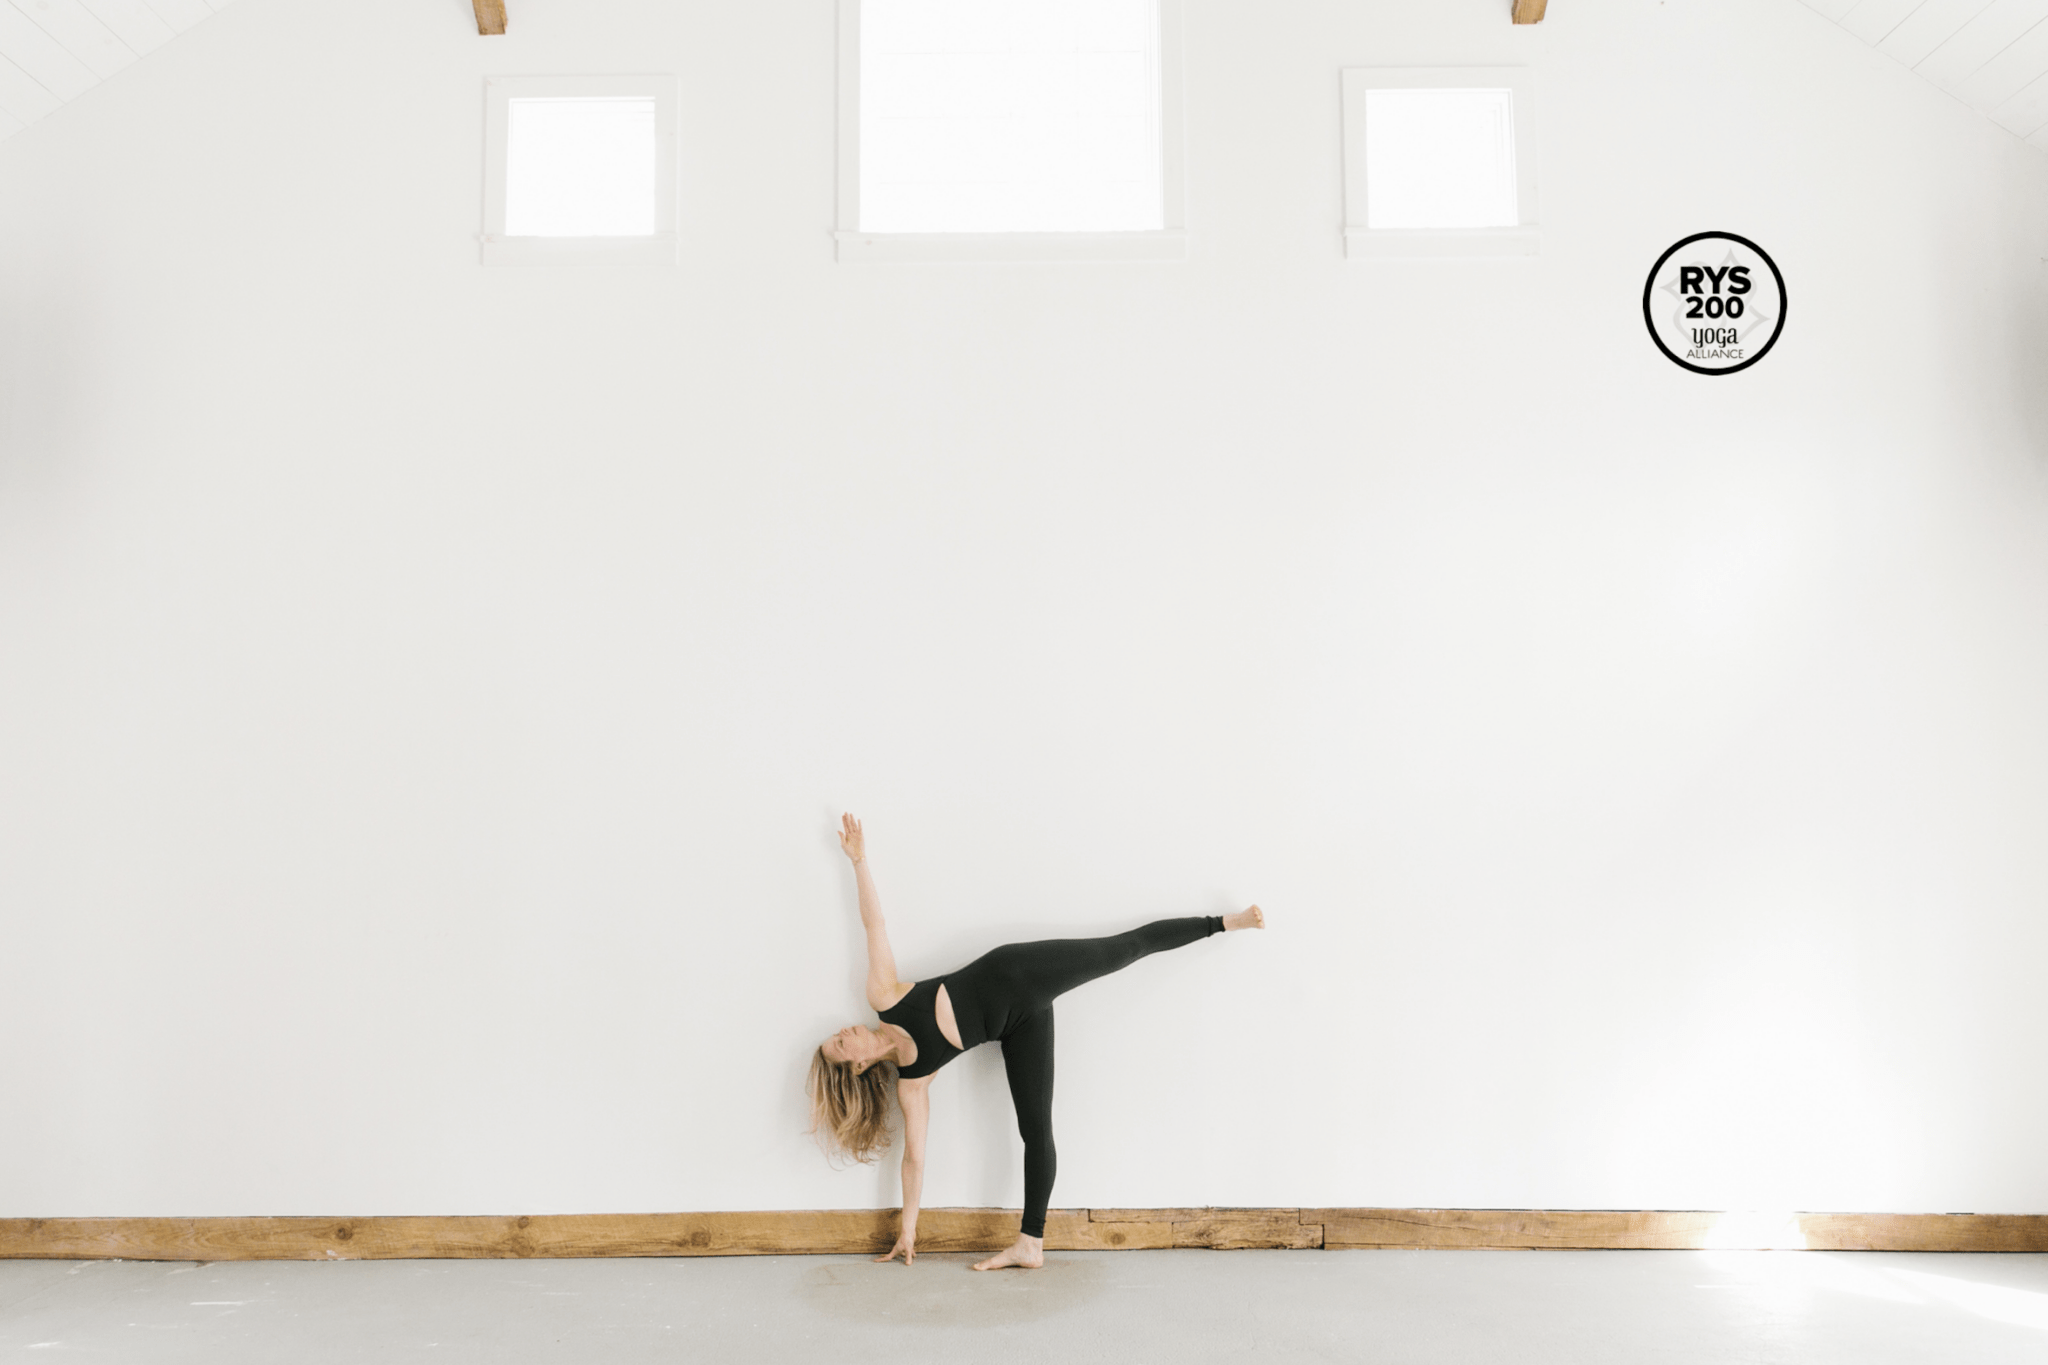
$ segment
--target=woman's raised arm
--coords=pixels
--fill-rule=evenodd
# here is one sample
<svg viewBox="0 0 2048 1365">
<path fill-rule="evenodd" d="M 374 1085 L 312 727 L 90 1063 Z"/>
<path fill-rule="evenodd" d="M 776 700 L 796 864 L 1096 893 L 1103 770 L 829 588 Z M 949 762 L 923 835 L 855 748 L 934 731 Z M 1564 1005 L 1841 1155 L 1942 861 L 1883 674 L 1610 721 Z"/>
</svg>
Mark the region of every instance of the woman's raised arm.
<svg viewBox="0 0 2048 1365">
<path fill-rule="evenodd" d="M 864 835 L 859 821 L 847 813 L 842 818 L 840 837 L 842 848 L 853 864 L 857 882 L 860 912 L 866 936 L 869 965 L 866 988 L 869 1005 L 879 1012 L 894 1005 L 905 992 L 896 975 L 896 967 L 877 893 L 865 856 Z"/>
</svg>

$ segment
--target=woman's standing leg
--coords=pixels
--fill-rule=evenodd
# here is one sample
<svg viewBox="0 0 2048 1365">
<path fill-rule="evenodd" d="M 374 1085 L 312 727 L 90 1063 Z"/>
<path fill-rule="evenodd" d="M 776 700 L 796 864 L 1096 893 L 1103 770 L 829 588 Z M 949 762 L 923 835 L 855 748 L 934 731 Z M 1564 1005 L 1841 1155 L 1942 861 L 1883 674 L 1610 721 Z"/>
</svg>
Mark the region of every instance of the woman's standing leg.
<svg viewBox="0 0 2048 1365">
<path fill-rule="evenodd" d="M 1024 1149 L 1025 1196 L 1020 1239 L 1011 1248 L 976 1265 L 975 1269 L 994 1269 L 1012 1265 L 1034 1267 L 1042 1263 L 1042 1238 L 1057 1166 L 1052 1117 L 1055 1048 L 1053 1011 L 1049 1006 L 1034 1013 L 1009 1031 L 1002 1040 L 1004 1063 Z"/>
<path fill-rule="evenodd" d="M 1002 1046 L 1008 1082 L 1024 1147 L 1025 1194 L 1021 1231 L 1041 1239 L 1058 1166 L 1052 1119 L 1055 1066 L 1055 1025 L 1053 1009 L 1047 1008 L 1034 1015 L 1003 1041 Z"/>
</svg>

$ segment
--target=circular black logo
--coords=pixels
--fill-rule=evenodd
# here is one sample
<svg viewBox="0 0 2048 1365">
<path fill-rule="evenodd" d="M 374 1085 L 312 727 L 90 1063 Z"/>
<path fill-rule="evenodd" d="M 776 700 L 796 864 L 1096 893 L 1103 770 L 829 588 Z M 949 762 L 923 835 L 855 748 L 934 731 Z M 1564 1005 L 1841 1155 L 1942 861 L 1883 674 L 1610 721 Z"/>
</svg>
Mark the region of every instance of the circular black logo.
<svg viewBox="0 0 2048 1365">
<path fill-rule="evenodd" d="M 1780 336 L 1787 308 L 1783 277 L 1767 253 L 1748 239 L 1728 233 L 1706 232 L 1685 238 L 1666 251 L 1651 270 L 1643 295 L 1644 318 L 1653 339 L 1667 357 L 1690 372 L 1713 375 L 1728 374 L 1750 367 L 1767 354 Z"/>
</svg>

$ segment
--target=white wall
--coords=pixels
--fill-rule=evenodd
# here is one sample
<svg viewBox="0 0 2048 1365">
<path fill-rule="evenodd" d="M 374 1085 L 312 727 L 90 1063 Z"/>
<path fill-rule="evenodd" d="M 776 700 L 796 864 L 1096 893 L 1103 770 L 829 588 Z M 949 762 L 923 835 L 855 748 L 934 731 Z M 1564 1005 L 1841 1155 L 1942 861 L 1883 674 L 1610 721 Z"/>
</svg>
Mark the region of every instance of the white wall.
<svg viewBox="0 0 2048 1365">
<path fill-rule="evenodd" d="M 2048 161 L 1793 0 L 1561 0 L 1540 29 L 1514 31 L 1503 0 L 1189 0 L 1189 263 L 835 266 L 832 1 L 514 0 L 511 38 L 477 39 L 464 0 L 249 0 L 0 147 L 0 1215 L 623 1211 L 893 1204 L 890 1172 L 829 1170 L 804 1137 L 799 1084 L 811 1042 L 861 1012 L 858 925 L 831 818 L 863 814 L 905 971 L 946 971 L 992 944 L 1264 903 L 1275 927 L 1152 962 L 1061 1003 L 1059 1204 L 1335 1204 L 2027 1211 L 2048 1208 L 2048 1000 L 2038 988 L 2048 936 Z M 670 271 L 487 270 L 475 264 L 484 73 L 675 70 L 684 90 L 687 260 Z M 1532 63 L 1544 89 L 1543 254 L 1534 261 L 1347 263 L 1340 257 L 1338 70 L 1348 64 Z M 1639 320 L 1641 279 L 1665 245 L 1709 227 L 1761 240 L 1788 275 L 1789 329 L 1765 364 L 1732 379 L 1689 376 L 1656 353 Z M 932 1204 L 1016 1204 L 1022 1184 L 998 1055 L 985 1048 L 935 1086 Z"/>
</svg>

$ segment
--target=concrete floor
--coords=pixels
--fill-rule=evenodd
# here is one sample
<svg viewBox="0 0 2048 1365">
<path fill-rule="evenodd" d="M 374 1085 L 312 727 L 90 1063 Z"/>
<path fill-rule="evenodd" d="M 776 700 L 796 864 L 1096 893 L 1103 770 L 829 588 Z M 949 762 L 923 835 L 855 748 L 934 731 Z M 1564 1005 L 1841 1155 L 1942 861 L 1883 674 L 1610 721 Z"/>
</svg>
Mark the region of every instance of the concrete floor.
<svg viewBox="0 0 2048 1365">
<path fill-rule="evenodd" d="M 1948 1362 L 2041 1365 L 2048 1360 L 2048 1256 L 1876 1255 L 1767 1252 L 1245 1252 L 1057 1253 L 1042 1272 L 972 1275 L 963 1256 L 925 1256 L 913 1270 L 844 1257 L 305 1263 L 0 1262 L 0 1362 L 118 1361 L 125 1365 L 316 1365 L 366 1362 L 601 1362 L 606 1365 L 685 1361 L 982 1362 L 1305 1361 L 1607 1365 Z"/>
</svg>

